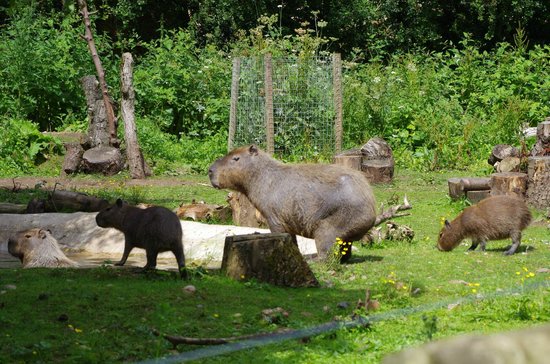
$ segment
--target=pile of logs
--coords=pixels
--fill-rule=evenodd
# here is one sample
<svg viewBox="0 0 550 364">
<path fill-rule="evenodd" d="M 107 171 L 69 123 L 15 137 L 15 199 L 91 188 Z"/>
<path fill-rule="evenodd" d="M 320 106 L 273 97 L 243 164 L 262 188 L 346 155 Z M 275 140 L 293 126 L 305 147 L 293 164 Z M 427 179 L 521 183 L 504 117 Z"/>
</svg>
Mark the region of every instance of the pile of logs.
<svg viewBox="0 0 550 364">
<path fill-rule="evenodd" d="M 395 164 L 392 151 L 388 143 L 380 138 L 376 137 L 370 139 L 367 143 L 360 148 L 345 151 L 335 156 L 333 162 L 336 164 L 344 165 L 353 169 L 360 170 L 365 174 L 370 183 L 387 183 L 392 181 L 393 177 Z"/>
<path fill-rule="evenodd" d="M 528 205 L 541 209 L 550 208 L 550 118 L 548 118 L 537 126 L 537 141 L 529 154 L 520 152 L 517 148 L 503 144 L 496 145 L 493 149 L 491 155 L 488 159 L 488 163 L 494 166 L 495 172 L 489 178 L 452 178 L 448 179 L 449 195 L 452 199 L 459 199 L 465 197 L 475 203 L 490 195 L 515 195 L 528 200 Z"/>
</svg>

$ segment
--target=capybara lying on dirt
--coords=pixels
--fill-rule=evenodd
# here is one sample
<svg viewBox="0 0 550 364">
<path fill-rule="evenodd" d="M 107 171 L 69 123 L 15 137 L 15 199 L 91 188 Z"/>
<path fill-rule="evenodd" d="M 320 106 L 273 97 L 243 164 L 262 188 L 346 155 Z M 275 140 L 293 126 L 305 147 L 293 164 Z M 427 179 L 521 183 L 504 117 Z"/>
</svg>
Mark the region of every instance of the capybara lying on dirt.
<svg viewBox="0 0 550 364">
<path fill-rule="evenodd" d="M 267 220 L 270 230 L 275 233 L 284 232 L 315 239 L 319 257 L 325 258 L 338 237 L 347 242 L 361 239 L 373 225 L 376 217 L 375 208 L 375 200 L 370 185 L 362 173 L 342 166 L 322 164 L 284 164 L 274 159 L 254 145 L 236 149 L 213 163 L 209 170 L 209 179 L 215 188 L 226 188 L 241 192 L 246 195 Z M 350 258 L 351 251 L 342 257 L 343 262 Z"/>
<path fill-rule="evenodd" d="M 24 268 L 41 267 L 75 267 L 79 265 L 67 257 L 60 248 L 56 239 L 54 238 L 49 230 L 37 228 L 27 230 L 18 232 L 8 240 L 8 250 L 10 254 L 20 259 Z"/>
<path fill-rule="evenodd" d="M 143 209 L 129 205 L 118 198 L 115 204 L 104 209 L 97 214 L 96 219 L 98 226 L 106 228 L 109 227 L 115 228 L 123 233 L 125 238 L 125 245 L 123 255 L 120 261 L 114 264 L 120 266 L 124 265 L 132 249 L 136 247 L 145 249 L 146 253 L 147 263 L 144 269 L 152 269 L 156 267 L 157 256 L 159 252 L 170 251 L 175 255 L 180 273 L 182 278 L 187 278 L 187 273 L 185 266 L 185 260 L 182 241 L 182 230 L 180 221 L 176 214 L 164 207 L 158 206 L 154 206 Z"/>
<path fill-rule="evenodd" d="M 531 213 L 523 200 L 519 198 L 510 196 L 500 195 L 486 198 L 480 201 L 478 204 L 468 207 L 450 223 L 446 219 L 445 224 L 440 233 L 437 247 L 443 251 L 449 251 L 456 247 L 464 238 L 471 238 L 472 244 L 469 250 L 475 250 L 480 243 L 482 250 L 485 250 L 487 240 L 497 240 L 511 238 L 513 243 L 509 250 L 505 252 L 505 255 L 510 255 L 514 253 L 520 245 L 522 230 L 526 228 L 531 222 Z"/>
</svg>

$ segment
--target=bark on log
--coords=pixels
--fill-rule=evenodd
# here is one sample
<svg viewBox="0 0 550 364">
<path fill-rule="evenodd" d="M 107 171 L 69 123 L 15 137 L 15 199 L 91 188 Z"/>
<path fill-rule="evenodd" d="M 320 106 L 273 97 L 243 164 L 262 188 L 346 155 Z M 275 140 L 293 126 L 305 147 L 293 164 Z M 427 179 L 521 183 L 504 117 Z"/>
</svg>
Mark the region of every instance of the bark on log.
<svg viewBox="0 0 550 364">
<path fill-rule="evenodd" d="M 490 190 L 490 178 L 475 177 L 465 178 L 452 178 L 448 179 L 449 195 L 452 199 L 459 199 L 465 196 L 466 191 Z"/>
<path fill-rule="evenodd" d="M 87 42 L 93 61 L 95 67 L 97 72 L 106 114 L 108 125 L 108 129 L 110 138 L 109 145 L 114 146 L 118 146 L 118 142 L 116 132 L 116 119 L 114 111 L 108 91 L 108 88 L 105 79 L 105 74 L 96 48 L 91 29 L 91 23 L 88 10 L 87 5 L 85 0 L 77 0 L 85 28 L 85 34 L 83 37 Z"/>
<path fill-rule="evenodd" d="M 366 160 L 363 158 L 361 169 L 371 184 L 372 183 L 386 183 L 391 182 L 393 178 L 394 168 L 394 163 L 393 159 L 378 159 Z"/>
<path fill-rule="evenodd" d="M 491 191 L 489 190 L 476 190 L 472 191 L 467 191 L 466 194 L 466 198 L 471 202 L 475 204 L 487 197 L 491 196 Z"/>
<path fill-rule="evenodd" d="M 149 168 L 146 164 L 139 146 L 136 129 L 134 115 L 134 109 L 135 95 L 133 87 L 133 80 L 132 65 L 133 61 L 131 53 L 123 53 L 122 58 L 121 83 L 122 94 L 121 107 L 121 112 L 124 125 L 126 146 L 126 150 L 130 174 L 133 179 L 142 179 L 152 174 Z"/>
<path fill-rule="evenodd" d="M 55 190 L 46 202 L 46 212 L 72 211 L 91 212 L 96 212 L 108 206 L 110 204 L 107 200 L 99 198 L 82 193 L 70 191 Z"/>
<path fill-rule="evenodd" d="M 364 156 L 364 160 L 368 160 L 393 159 L 393 154 L 391 148 L 387 142 L 381 138 L 375 137 L 372 138 L 365 144 L 361 147 L 361 151 L 363 156 Z"/>
<path fill-rule="evenodd" d="M 78 172 L 81 163 L 84 150 L 80 143 L 65 143 L 64 146 L 66 151 L 62 167 L 62 172 L 66 174 L 72 174 Z"/>
<path fill-rule="evenodd" d="M 245 195 L 239 192 L 231 192 L 228 196 L 228 201 L 232 209 L 232 213 L 233 223 L 239 226 L 258 227 L 267 227 L 267 221 L 263 216 L 255 207 Z"/>
<path fill-rule="evenodd" d="M 499 162 L 495 163 L 496 170 L 498 173 L 509 172 L 519 172 L 520 170 L 520 166 L 521 162 L 520 158 L 516 157 L 507 157 L 505 158 Z"/>
<path fill-rule="evenodd" d="M 550 156 L 550 118 L 548 118 L 543 122 L 538 124 L 537 129 L 537 142 L 533 147 L 531 151 L 531 156 Z"/>
<path fill-rule="evenodd" d="M 529 205 L 541 209 L 546 209 L 550 208 L 550 156 L 529 157 L 528 162 L 528 177 L 527 200 Z"/>
<path fill-rule="evenodd" d="M 512 146 L 505 144 L 499 144 L 494 147 L 490 156 L 488 159 L 489 164 L 494 166 L 495 163 L 500 161 L 507 157 L 519 157 L 520 155 L 519 150 Z"/>
<path fill-rule="evenodd" d="M 4 203 L 0 203 L 0 213 L 15 214 L 22 214 L 26 212 L 27 206 L 23 204 Z"/>
<path fill-rule="evenodd" d="M 99 84 L 95 76 L 84 76 L 81 81 L 87 104 L 87 110 L 89 123 L 88 132 L 89 146 L 85 146 L 85 148 L 91 148 L 101 146 L 109 146 L 110 136 L 108 128 L 108 122 L 106 117 L 105 106 L 101 93 L 99 89 Z"/>
<path fill-rule="evenodd" d="M 84 172 L 93 173 L 102 173 L 109 176 L 117 173 L 121 171 L 123 167 L 123 159 L 119 149 L 107 146 L 100 146 L 88 150 L 84 152 L 81 167 Z"/>
<path fill-rule="evenodd" d="M 491 175 L 491 179 L 490 183 L 491 189 L 491 196 L 500 195 L 511 195 L 516 196 L 521 198 L 525 198 L 527 187 L 528 176 L 526 173 L 512 172 L 507 172 L 503 173 L 495 173 Z"/>
<path fill-rule="evenodd" d="M 319 285 L 315 276 L 301 254 L 295 239 L 290 234 L 255 234 L 226 237 L 222 262 L 222 270 L 230 277 L 237 280 L 247 280 L 254 278 L 260 281 L 280 286 L 293 287 L 315 287 Z"/>
<path fill-rule="evenodd" d="M 333 159 L 333 163 L 339 165 L 340 165 L 356 170 L 361 170 L 362 155 L 335 155 Z"/>
</svg>

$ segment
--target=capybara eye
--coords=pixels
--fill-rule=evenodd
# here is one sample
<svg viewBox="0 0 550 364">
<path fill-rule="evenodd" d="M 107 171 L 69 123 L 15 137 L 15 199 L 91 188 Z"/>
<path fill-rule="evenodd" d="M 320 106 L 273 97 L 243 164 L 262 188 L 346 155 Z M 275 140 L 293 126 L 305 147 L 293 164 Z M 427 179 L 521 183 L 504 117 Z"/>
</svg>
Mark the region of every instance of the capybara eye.
<svg viewBox="0 0 550 364">
<path fill-rule="evenodd" d="M 25 238 L 30 238 L 33 236 L 31 234 L 27 234 L 26 233 Z"/>
<path fill-rule="evenodd" d="M 239 157 L 233 157 L 234 162 L 235 161 L 237 161 L 241 158 Z"/>
</svg>

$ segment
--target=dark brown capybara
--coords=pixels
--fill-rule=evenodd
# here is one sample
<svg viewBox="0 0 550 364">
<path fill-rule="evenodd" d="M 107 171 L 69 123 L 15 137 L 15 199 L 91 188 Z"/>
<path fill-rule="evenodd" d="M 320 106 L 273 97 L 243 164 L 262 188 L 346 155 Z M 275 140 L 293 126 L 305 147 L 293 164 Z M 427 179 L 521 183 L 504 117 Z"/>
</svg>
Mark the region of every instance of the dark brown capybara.
<svg viewBox="0 0 550 364">
<path fill-rule="evenodd" d="M 254 145 L 237 148 L 213 163 L 208 172 L 211 183 L 214 187 L 231 189 L 245 194 L 252 203 L 265 217 L 271 231 L 275 233 L 285 232 L 315 239 L 319 258 L 326 258 L 337 238 L 345 242 L 350 242 L 361 239 L 374 224 L 376 216 L 375 209 L 375 199 L 367 179 L 361 172 L 337 165 L 317 164 L 284 164 L 274 159 Z M 351 249 L 348 254 L 342 256 L 342 261 L 349 260 Z"/>
<path fill-rule="evenodd" d="M 120 261 L 114 264 L 120 266 L 124 265 L 131 251 L 135 247 L 145 249 L 147 261 L 145 269 L 152 269 L 156 267 L 157 255 L 161 252 L 170 251 L 175 255 L 180 273 L 182 278 L 187 278 L 187 272 L 185 268 L 185 260 L 182 239 L 183 234 L 180 221 L 175 213 L 164 207 L 154 206 L 143 209 L 129 205 L 118 198 L 115 204 L 104 209 L 97 214 L 96 219 L 98 226 L 115 228 L 123 233 L 125 238 L 125 245 L 123 255 Z"/>
<path fill-rule="evenodd" d="M 59 267 L 75 267 L 79 265 L 67 257 L 60 248 L 57 241 L 48 229 L 33 228 L 27 230 L 21 231 L 10 237 L 8 241 L 8 250 L 10 254 L 17 258 L 22 262 L 23 268 L 44 267 L 56 268 Z"/>
<path fill-rule="evenodd" d="M 449 251 L 455 248 L 463 239 L 468 238 L 472 239 L 472 244 L 469 250 L 475 250 L 479 244 L 484 252 L 486 246 L 486 242 L 490 240 L 499 240 L 508 238 L 512 238 L 512 245 L 505 253 L 505 255 L 510 255 L 514 253 L 520 245 L 522 232 L 531 222 L 531 214 L 527 206 L 523 200 L 517 197 L 501 195 L 485 198 L 475 205 L 466 208 L 450 223 L 446 220 L 444 225 L 439 235 L 437 248 L 442 251 Z"/>
</svg>

